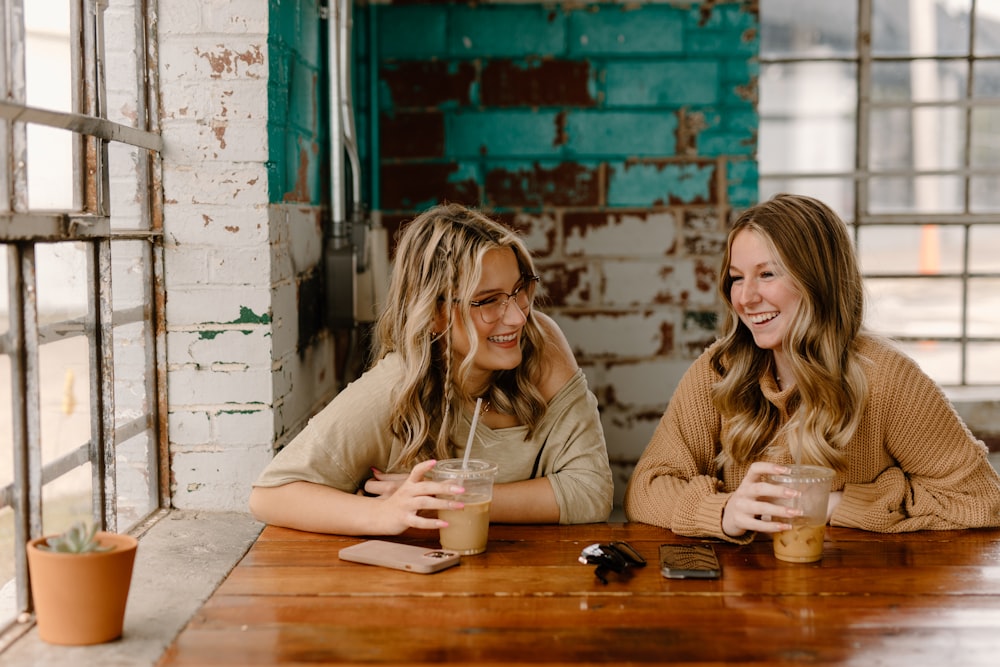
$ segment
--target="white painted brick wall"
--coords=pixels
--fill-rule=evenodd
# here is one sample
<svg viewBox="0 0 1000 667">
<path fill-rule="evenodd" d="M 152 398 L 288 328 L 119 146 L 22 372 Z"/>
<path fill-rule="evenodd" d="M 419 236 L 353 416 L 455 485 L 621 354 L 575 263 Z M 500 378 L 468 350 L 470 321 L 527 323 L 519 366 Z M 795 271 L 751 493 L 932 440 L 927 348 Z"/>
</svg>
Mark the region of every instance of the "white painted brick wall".
<svg viewBox="0 0 1000 667">
<path fill-rule="evenodd" d="M 673 214 L 665 211 L 644 216 L 624 214 L 608 214 L 606 225 L 583 232 L 578 228 L 572 229 L 565 240 L 566 254 L 583 254 L 591 257 L 615 255 L 633 257 L 644 251 L 650 255 L 662 258 L 663 254 L 674 247 L 677 225 Z"/>
<path fill-rule="evenodd" d="M 273 453 L 274 416 L 272 368 L 275 355 L 271 333 L 271 246 L 268 226 L 267 139 L 267 1 L 259 0 L 236 3 L 218 0 L 174 0 L 159 5 L 159 57 L 163 138 L 164 234 L 164 275 L 167 298 L 167 392 L 173 504 L 181 509 L 245 510 L 250 484 Z"/>
<path fill-rule="evenodd" d="M 168 413 L 173 503 L 178 508 L 245 511 L 249 488 L 278 445 L 287 440 L 335 391 L 332 344 L 322 335 L 311 341 L 300 341 L 298 279 L 314 272 L 322 257 L 321 217 L 313 207 L 270 205 L 268 195 L 268 2 L 264 0 L 172 0 L 159 6 L 161 113 L 164 143 L 163 162 Z"/>
<path fill-rule="evenodd" d="M 605 356 L 624 358 L 647 358 L 660 354 L 663 346 L 664 329 L 679 330 L 682 323 L 682 313 L 677 309 L 664 309 L 636 314 L 624 313 L 617 317 L 609 317 L 607 313 L 595 316 L 587 315 L 571 316 L 563 314 L 554 316 L 566 335 L 577 355 L 592 358 Z"/>
</svg>

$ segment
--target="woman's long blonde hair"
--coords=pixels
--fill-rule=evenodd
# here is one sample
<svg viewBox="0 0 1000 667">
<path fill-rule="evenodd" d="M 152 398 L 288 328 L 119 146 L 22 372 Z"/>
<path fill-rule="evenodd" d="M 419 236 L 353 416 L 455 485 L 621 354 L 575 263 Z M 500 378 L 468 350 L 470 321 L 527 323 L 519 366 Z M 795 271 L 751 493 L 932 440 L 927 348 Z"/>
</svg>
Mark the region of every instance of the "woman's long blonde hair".
<svg viewBox="0 0 1000 667">
<path fill-rule="evenodd" d="M 524 242 L 510 229 L 479 212 L 457 204 L 443 204 L 428 210 L 401 228 L 386 304 L 376 324 L 376 360 L 396 352 L 402 360 L 404 375 L 394 394 L 391 418 L 391 432 L 402 444 L 401 455 L 395 464 L 404 468 L 421 459 L 454 457 L 455 448 L 449 437 L 455 417 L 466 401 L 477 399 L 464 390 L 478 345 L 469 302 L 481 278 L 483 256 L 491 250 L 508 248 L 513 251 L 523 276 L 535 276 L 533 263 Z M 543 333 L 529 310 L 521 340 L 522 362 L 516 369 L 497 371 L 483 397 L 495 411 L 518 416 L 519 422 L 527 426 L 529 438 L 545 410 L 545 403 L 534 382 L 538 379 L 545 342 Z M 453 364 L 452 330 L 456 316 L 462 319 L 472 347 L 457 365 Z"/>
<path fill-rule="evenodd" d="M 729 423 L 720 461 L 723 465 L 756 461 L 780 433 L 784 435 L 793 457 L 802 462 L 844 469 L 844 448 L 857 429 L 867 397 L 867 383 L 858 349 L 859 337 L 863 335 L 864 287 L 853 245 L 845 223 L 830 208 L 818 200 L 800 195 L 780 194 L 743 212 L 731 229 L 717 287 L 729 306 L 725 316 L 723 337 L 711 360 L 722 379 L 712 390 L 717 409 Z M 763 396 L 758 383 L 765 374 L 773 372 L 773 354 L 756 346 L 750 331 L 737 316 L 731 300 L 732 280 L 729 273 L 733 240 L 740 231 L 752 230 L 769 245 L 781 268 L 802 296 L 784 336 L 783 347 L 795 377 L 795 389 L 787 407 L 791 415 L 783 428 L 778 409 Z"/>
</svg>

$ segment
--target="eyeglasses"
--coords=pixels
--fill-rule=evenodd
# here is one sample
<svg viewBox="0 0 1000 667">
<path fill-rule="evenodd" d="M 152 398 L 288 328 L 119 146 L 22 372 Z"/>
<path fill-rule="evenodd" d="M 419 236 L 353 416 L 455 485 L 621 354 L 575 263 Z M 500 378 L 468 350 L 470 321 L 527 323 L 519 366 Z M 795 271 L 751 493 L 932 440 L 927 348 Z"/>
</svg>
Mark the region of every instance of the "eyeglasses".
<svg viewBox="0 0 1000 667">
<path fill-rule="evenodd" d="M 602 583 L 607 584 L 607 574 L 609 570 L 619 574 L 624 574 L 630 567 L 646 567 L 646 560 L 628 543 L 621 540 L 603 544 L 593 544 L 584 548 L 578 560 L 584 564 L 596 565 L 594 574 Z"/>
<path fill-rule="evenodd" d="M 510 294 L 500 292 L 480 301 L 470 301 L 470 305 L 477 308 L 484 323 L 489 324 L 495 323 L 504 317 L 508 305 L 512 300 L 522 312 L 526 313 L 531 307 L 537 283 L 541 280 L 539 275 L 526 275 L 522 277 L 523 282 Z"/>
</svg>

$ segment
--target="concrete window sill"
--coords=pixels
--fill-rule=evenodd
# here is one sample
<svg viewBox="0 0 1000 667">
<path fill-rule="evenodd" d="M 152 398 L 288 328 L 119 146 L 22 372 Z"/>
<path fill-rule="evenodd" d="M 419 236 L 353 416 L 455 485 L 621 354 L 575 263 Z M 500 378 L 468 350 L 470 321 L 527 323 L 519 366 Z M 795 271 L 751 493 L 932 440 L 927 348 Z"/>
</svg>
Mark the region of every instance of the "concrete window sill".
<svg viewBox="0 0 1000 667">
<path fill-rule="evenodd" d="M 0 664 L 63 667 L 67 665 L 137 666 L 154 665 L 191 618 L 251 547 L 264 526 L 248 514 L 170 511 L 154 522 L 140 537 L 121 639 L 104 644 L 82 647 L 64 647 L 47 644 L 39 639 L 34 628 L 18 639 L 0 655 Z"/>
</svg>

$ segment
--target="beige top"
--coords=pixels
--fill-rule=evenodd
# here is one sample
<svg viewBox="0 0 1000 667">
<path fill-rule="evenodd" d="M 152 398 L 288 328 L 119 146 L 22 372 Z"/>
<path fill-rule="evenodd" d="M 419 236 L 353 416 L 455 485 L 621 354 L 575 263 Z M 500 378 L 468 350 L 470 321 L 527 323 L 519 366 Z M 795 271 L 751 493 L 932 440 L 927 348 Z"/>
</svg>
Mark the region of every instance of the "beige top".
<svg viewBox="0 0 1000 667">
<path fill-rule="evenodd" d="M 471 456 L 498 463 L 497 483 L 530 479 L 538 459 L 536 477 L 548 477 L 560 510 L 560 524 L 607 521 L 613 503 L 613 480 L 595 396 L 589 391 L 583 371 L 579 370 L 551 400 L 532 438 L 526 442 L 527 426 L 492 429 L 478 422 Z M 339 393 L 296 437 L 275 456 L 256 481 L 254 486 L 277 486 L 294 481 L 308 481 L 355 493 L 371 475 L 372 466 L 387 472 L 408 472 L 394 467 L 402 448 L 389 429 L 391 394 L 403 375 L 399 355 L 390 354 Z M 454 457 L 463 457 L 472 417 L 465 412 L 454 426 L 450 437 L 455 445 Z"/>
<path fill-rule="evenodd" d="M 830 524 L 887 533 L 921 530 L 1000 526 L 1000 478 L 989 462 L 985 445 L 971 434 L 939 387 L 909 358 L 884 341 L 869 338 L 861 345 L 870 393 L 859 428 L 847 446 L 848 470 L 835 476 L 832 490 L 844 492 Z M 736 540 L 725 535 L 720 526 L 725 504 L 746 474 L 749 463 L 718 471 L 714 460 L 726 435 L 727 427 L 712 403 L 711 386 L 720 379 L 710 365 L 711 348 L 701 355 L 683 376 L 626 489 L 625 510 L 629 519 L 659 525 L 683 535 L 716 537 L 741 543 L 753 539 L 752 533 Z M 787 420 L 787 405 L 795 387 L 780 392 L 770 375 L 761 381 L 760 390 Z M 766 459 L 789 465 L 793 461 L 783 436 L 778 436 Z"/>
</svg>

